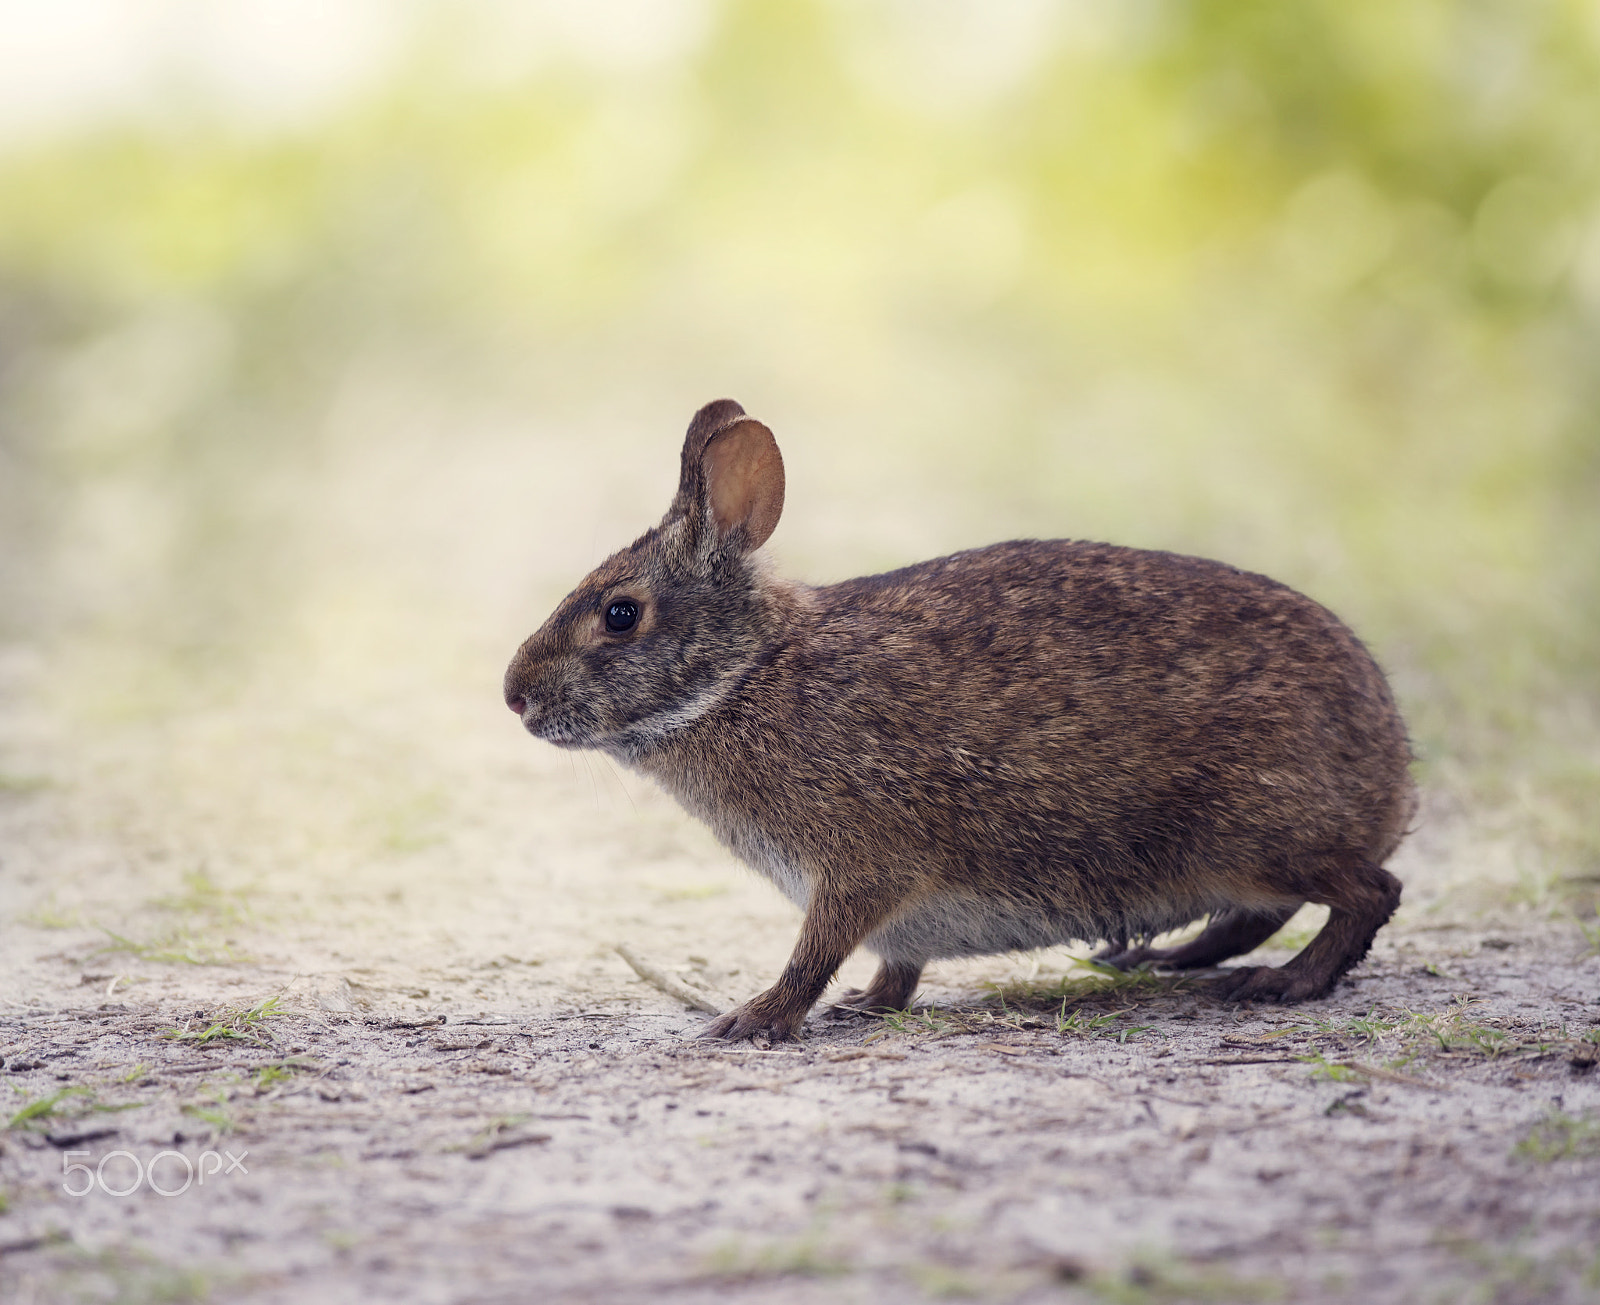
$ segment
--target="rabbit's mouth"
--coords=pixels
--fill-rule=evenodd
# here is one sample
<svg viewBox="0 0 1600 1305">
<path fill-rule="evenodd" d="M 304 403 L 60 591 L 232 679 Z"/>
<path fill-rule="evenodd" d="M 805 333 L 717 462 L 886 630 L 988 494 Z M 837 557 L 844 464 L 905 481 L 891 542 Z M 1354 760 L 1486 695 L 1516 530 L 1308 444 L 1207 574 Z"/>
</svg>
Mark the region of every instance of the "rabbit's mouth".
<svg viewBox="0 0 1600 1305">
<path fill-rule="evenodd" d="M 582 730 L 571 720 L 558 715 L 529 719 L 534 714 L 530 712 L 523 717 L 524 728 L 535 737 L 559 747 L 575 748 L 593 745 L 588 733 Z"/>
</svg>

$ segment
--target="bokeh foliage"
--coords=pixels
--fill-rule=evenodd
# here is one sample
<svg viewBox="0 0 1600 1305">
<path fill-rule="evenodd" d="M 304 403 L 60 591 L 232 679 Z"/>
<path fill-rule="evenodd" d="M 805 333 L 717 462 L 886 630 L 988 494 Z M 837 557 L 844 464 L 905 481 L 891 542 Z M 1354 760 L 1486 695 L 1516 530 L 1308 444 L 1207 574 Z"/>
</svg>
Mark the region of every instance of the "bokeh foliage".
<svg viewBox="0 0 1600 1305">
<path fill-rule="evenodd" d="M 710 9 L 703 39 L 663 58 L 617 67 L 556 56 L 485 74 L 493 11 L 443 5 L 422 11 L 408 55 L 377 90 L 296 131 L 248 131 L 202 100 L 0 155 L 0 435 L 4 638 L 44 646 L 67 675 L 84 649 L 115 649 L 126 678 L 234 693 L 287 638 L 326 544 L 302 526 L 316 487 L 362 466 L 364 444 L 329 418 L 355 375 L 394 377 L 397 407 L 529 413 L 536 424 L 640 423 L 663 433 L 633 452 L 670 466 L 672 432 L 698 401 L 731 391 L 822 464 L 777 542 L 799 571 L 825 578 L 1016 533 L 1091 536 L 1216 555 L 1299 584 L 1349 617 L 1395 672 L 1439 806 L 1578 874 L 1600 868 L 1600 380 L 1600 12 L 1577 0 L 1414 0 L 1392 5 L 1216 0 L 978 5 L 733 0 Z"/>
</svg>

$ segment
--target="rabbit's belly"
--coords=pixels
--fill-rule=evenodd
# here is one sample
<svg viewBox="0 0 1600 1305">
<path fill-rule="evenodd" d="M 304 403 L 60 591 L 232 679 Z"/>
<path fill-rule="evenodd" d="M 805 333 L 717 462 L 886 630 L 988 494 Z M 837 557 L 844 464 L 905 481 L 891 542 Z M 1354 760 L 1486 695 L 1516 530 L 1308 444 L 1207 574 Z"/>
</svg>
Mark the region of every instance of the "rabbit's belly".
<svg viewBox="0 0 1600 1305">
<path fill-rule="evenodd" d="M 1099 937 L 1104 931 L 1094 923 L 1028 903 L 1018 902 L 1001 897 L 980 899 L 969 896 L 943 894 L 920 901 L 876 931 L 867 939 L 867 945 L 882 956 L 912 959 L 932 959 L 1027 950 Z"/>
</svg>

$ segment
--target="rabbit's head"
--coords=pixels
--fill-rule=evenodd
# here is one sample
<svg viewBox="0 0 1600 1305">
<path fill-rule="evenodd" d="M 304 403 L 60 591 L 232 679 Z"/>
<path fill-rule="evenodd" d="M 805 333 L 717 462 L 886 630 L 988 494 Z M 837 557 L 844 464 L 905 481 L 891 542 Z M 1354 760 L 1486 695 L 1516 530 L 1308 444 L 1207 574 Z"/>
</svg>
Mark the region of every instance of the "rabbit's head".
<svg viewBox="0 0 1600 1305">
<path fill-rule="evenodd" d="M 504 681 L 505 700 L 532 734 L 561 746 L 599 748 L 624 756 L 636 756 L 715 706 L 753 661 L 770 636 L 775 617 L 753 554 L 771 535 L 782 510 L 785 483 L 782 458 L 771 432 L 730 399 L 702 407 L 691 422 L 683 447 L 679 490 L 661 523 L 604 562 L 579 584 L 513 658 Z"/>
</svg>

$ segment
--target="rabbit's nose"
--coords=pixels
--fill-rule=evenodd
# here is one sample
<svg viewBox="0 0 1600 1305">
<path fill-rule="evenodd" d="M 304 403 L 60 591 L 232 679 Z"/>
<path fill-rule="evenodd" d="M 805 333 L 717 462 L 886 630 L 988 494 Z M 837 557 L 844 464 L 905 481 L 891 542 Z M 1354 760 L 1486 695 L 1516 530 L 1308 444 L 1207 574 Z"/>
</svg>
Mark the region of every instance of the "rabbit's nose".
<svg viewBox="0 0 1600 1305">
<path fill-rule="evenodd" d="M 505 699 L 508 707 L 520 718 L 525 712 L 527 705 L 526 699 L 522 695 L 508 693 Z"/>
</svg>

